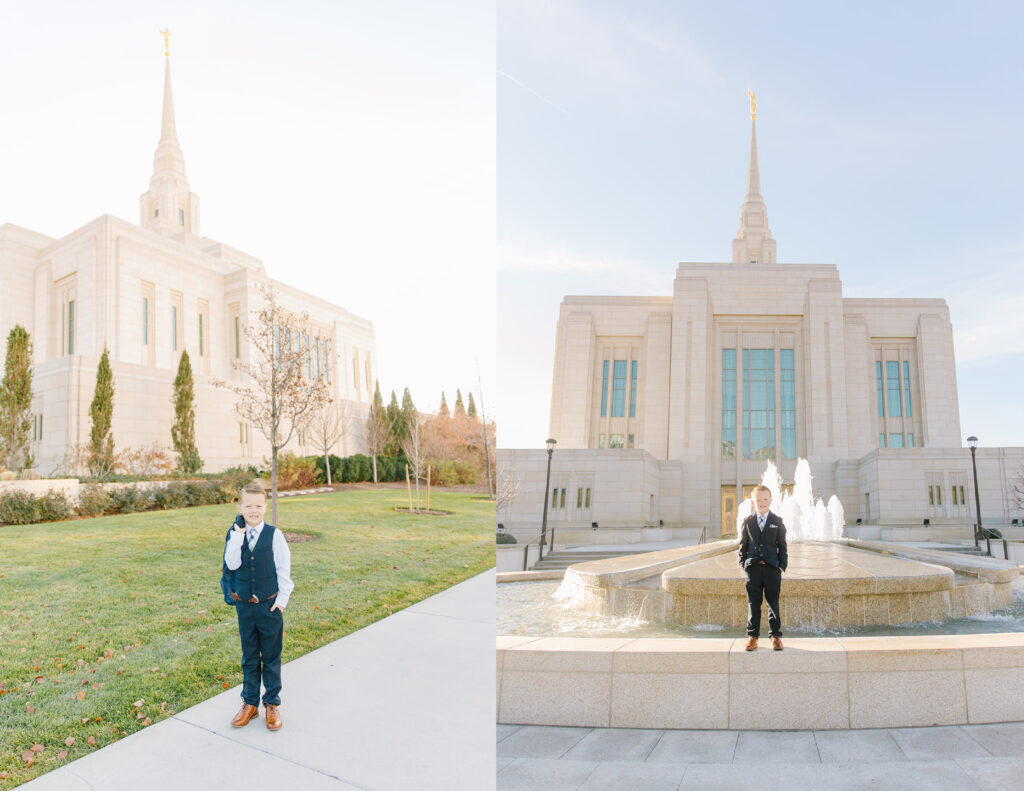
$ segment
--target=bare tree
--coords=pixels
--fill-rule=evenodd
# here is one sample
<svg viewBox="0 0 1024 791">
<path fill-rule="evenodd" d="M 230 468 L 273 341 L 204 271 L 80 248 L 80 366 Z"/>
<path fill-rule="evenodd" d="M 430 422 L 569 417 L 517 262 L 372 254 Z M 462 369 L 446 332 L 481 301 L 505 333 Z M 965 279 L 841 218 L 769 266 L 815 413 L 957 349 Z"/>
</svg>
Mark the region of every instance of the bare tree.
<svg viewBox="0 0 1024 791">
<path fill-rule="evenodd" d="M 312 414 L 330 400 L 327 383 L 322 379 L 316 380 L 304 376 L 305 363 L 308 352 L 301 342 L 304 331 L 308 333 L 308 314 L 294 314 L 282 308 L 277 301 L 277 294 L 270 285 L 261 285 L 259 289 L 264 299 L 263 307 L 255 314 L 254 321 L 244 328 L 249 353 L 247 362 L 233 361 L 234 368 L 248 375 L 248 383 L 240 386 L 213 379 L 213 385 L 233 391 L 238 397 L 234 410 L 239 417 L 253 424 L 269 441 L 271 448 L 272 523 L 278 524 L 277 501 L 278 453 L 309 420 Z"/>
<path fill-rule="evenodd" d="M 509 466 L 498 469 L 496 485 L 496 510 L 500 512 L 505 509 L 510 508 L 513 502 L 518 496 L 521 483 L 513 466 Z"/>
<path fill-rule="evenodd" d="M 419 482 L 426 474 L 428 460 L 420 424 L 421 420 L 417 418 L 409 428 L 408 435 L 402 439 L 400 445 L 410 467 L 416 482 L 416 510 L 420 511 L 420 495 Z"/>
<path fill-rule="evenodd" d="M 1014 503 L 1018 510 L 1024 511 L 1024 464 L 1018 468 L 1012 487 Z"/>
<path fill-rule="evenodd" d="M 342 399 L 336 402 L 325 403 L 311 413 L 311 417 L 303 429 L 306 433 L 310 444 L 323 455 L 325 464 L 327 484 L 332 485 L 329 455 L 334 446 L 345 436 L 351 423 L 351 415 Z"/>
<path fill-rule="evenodd" d="M 487 419 L 482 389 L 478 379 L 478 387 L 477 391 L 480 401 L 479 414 L 471 417 L 468 413 L 460 414 L 457 409 L 453 416 L 452 424 L 455 431 L 468 447 L 483 449 L 486 472 L 489 498 L 494 499 L 494 489 L 490 455 L 491 450 L 494 446 L 496 427 L 494 422 Z"/>
<path fill-rule="evenodd" d="M 377 456 L 381 454 L 392 440 L 392 422 L 389 417 L 387 408 L 384 406 L 379 387 L 379 382 L 376 382 L 374 396 L 372 400 L 365 428 L 365 435 L 367 447 L 372 463 L 374 484 L 378 483 Z"/>
</svg>

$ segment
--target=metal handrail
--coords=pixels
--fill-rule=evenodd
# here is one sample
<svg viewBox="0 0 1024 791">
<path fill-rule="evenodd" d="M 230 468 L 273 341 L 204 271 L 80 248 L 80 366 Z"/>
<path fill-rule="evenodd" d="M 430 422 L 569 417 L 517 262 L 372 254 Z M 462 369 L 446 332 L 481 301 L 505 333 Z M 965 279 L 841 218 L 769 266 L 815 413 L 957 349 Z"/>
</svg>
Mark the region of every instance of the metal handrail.
<svg viewBox="0 0 1024 791">
<path fill-rule="evenodd" d="M 698 545 L 707 543 L 707 526 L 704 526 L 699 540 L 697 541 Z"/>
<path fill-rule="evenodd" d="M 543 544 L 540 543 L 545 537 L 545 533 L 542 532 L 535 538 L 528 541 L 523 544 L 524 553 L 523 558 L 523 571 L 528 571 L 528 561 L 529 549 L 532 544 L 537 543 L 539 548 L 538 555 L 538 562 L 543 559 Z M 555 530 L 552 526 L 547 529 L 547 543 L 549 547 L 553 548 L 554 542 Z M 548 550 L 550 555 L 551 549 Z"/>
</svg>

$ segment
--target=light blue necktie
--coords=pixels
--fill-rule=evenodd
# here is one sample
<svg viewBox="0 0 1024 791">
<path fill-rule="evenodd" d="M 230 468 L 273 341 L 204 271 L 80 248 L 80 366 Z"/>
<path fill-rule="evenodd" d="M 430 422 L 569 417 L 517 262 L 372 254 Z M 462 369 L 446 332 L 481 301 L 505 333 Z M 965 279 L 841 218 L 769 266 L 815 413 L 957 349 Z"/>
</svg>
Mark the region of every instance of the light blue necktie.
<svg viewBox="0 0 1024 791">
<path fill-rule="evenodd" d="M 758 515 L 758 523 L 759 527 L 762 532 L 765 526 L 766 520 L 766 515 L 762 516 L 763 515 Z"/>
<path fill-rule="evenodd" d="M 253 551 L 256 542 L 256 538 L 255 529 L 249 526 L 248 531 L 248 545 L 251 553 Z"/>
</svg>

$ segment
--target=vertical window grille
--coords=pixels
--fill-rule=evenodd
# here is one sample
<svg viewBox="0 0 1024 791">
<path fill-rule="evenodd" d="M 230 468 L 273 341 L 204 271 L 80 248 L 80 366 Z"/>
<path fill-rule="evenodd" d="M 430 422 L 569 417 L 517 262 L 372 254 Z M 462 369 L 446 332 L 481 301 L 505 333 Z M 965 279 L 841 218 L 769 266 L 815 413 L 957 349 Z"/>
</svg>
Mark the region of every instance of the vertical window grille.
<svg viewBox="0 0 1024 791">
<path fill-rule="evenodd" d="M 735 458 L 736 454 L 736 348 L 722 349 L 722 403 L 721 407 L 722 423 L 721 449 L 723 458 Z"/>
<path fill-rule="evenodd" d="M 198 316 L 198 337 L 199 355 L 204 356 L 204 336 L 203 315 L 201 312 Z"/>
<path fill-rule="evenodd" d="M 743 349 L 744 402 L 743 418 L 744 438 L 744 459 L 767 459 L 775 457 L 774 353 L 773 349 Z"/>
<path fill-rule="evenodd" d="M 236 359 L 240 358 L 240 318 L 236 316 L 234 319 L 234 356 Z"/>
<path fill-rule="evenodd" d="M 781 435 L 781 443 L 782 459 L 796 459 L 795 424 L 795 386 L 794 349 L 780 349 L 780 355 Z"/>
<path fill-rule="evenodd" d="M 178 310 L 177 306 L 172 306 L 172 349 L 176 351 L 178 348 Z"/>
<path fill-rule="evenodd" d="M 879 441 L 881 449 L 886 447 L 886 437 L 884 433 L 880 433 L 879 436 Z"/>
<path fill-rule="evenodd" d="M 905 413 L 908 417 L 912 416 L 910 383 L 909 368 L 909 362 L 903 361 L 903 368 L 904 389 L 905 397 Z"/>
<path fill-rule="evenodd" d="M 609 361 L 604 359 L 603 364 L 602 384 L 601 407 L 601 417 L 606 417 L 607 415 L 608 378 L 609 374 Z"/>
<path fill-rule="evenodd" d="M 915 447 L 914 442 L 914 433 L 907 433 L 907 447 L 911 448 Z"/>
<path fill-rule="evenodd" d="M 75 344 L 75 300 L 69 300 L 68 305 L 67 336 L 67 353 L 70 355 L 74 354 Z"/>
<path fill-rule="evenodd" d="M 886 364 L 886 385 L 888 396 L 888 414 L 893 417 L 898 417 L 902 415 L 902 410 L 900 394 L 899 362 L 889 360 Z"/>
<path fill-rule="evenodd" d="M 882 364 L 880 361 L 876 361 L 877 400 L 879 417 L 884 417 L 883 381 Z"/>
<path fill-rule="evenodd" d="M 142 301 L 143 337 L 143 344 L 147 346 L 149 342 L 148 329 L 148 309 L 149 301 L 147 297 L 143 297 Z"/>
<path fill-rule="evenodd" d="M 638 361 L 634 360 L 631 363 L 630 401 L 629 414 L 630 417 L 635 417 L 636 413 L 636 394 L 638 365 Z"/>
<path fill-rule="evenodd" d="M 318 337 L 313 340 L 316 379 L 318 382 L 321 378 L 321 370 L 320 347 L 320 340 Z"/>
<path fill-rule="evenodd" d="M 625 416 L 626 363 L 624 360 L 615 360 L 613 370 L 613 381 L 612 404 L 611 417 L 621 417 Z"/>
</svg>

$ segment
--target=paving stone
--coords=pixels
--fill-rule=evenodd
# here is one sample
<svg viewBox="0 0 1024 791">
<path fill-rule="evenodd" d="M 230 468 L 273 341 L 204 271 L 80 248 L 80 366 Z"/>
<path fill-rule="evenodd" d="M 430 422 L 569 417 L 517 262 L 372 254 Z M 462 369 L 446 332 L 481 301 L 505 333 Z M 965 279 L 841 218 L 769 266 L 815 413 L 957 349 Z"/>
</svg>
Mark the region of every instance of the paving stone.
<svg viewBox="0 0 1024 791">
<path fill-rule="evenodd" d="M 677 730 L 665 731 L 655 747 L 647 758 L 648 763 L 666 762 L 673 763 L 715 763 L 724 764 L 733 763 L 738 735 L 737 731 Z"/>
<path fill-rule="evenodd" d="M 580 741 L 565 754 L 562 758 L 574 760 L 586 760 L 606 762 L 641 762 L 645 760 L 660 740 L 664 731 L 658 730 L 601 728 L 594 730 Z"/>
</svg>

